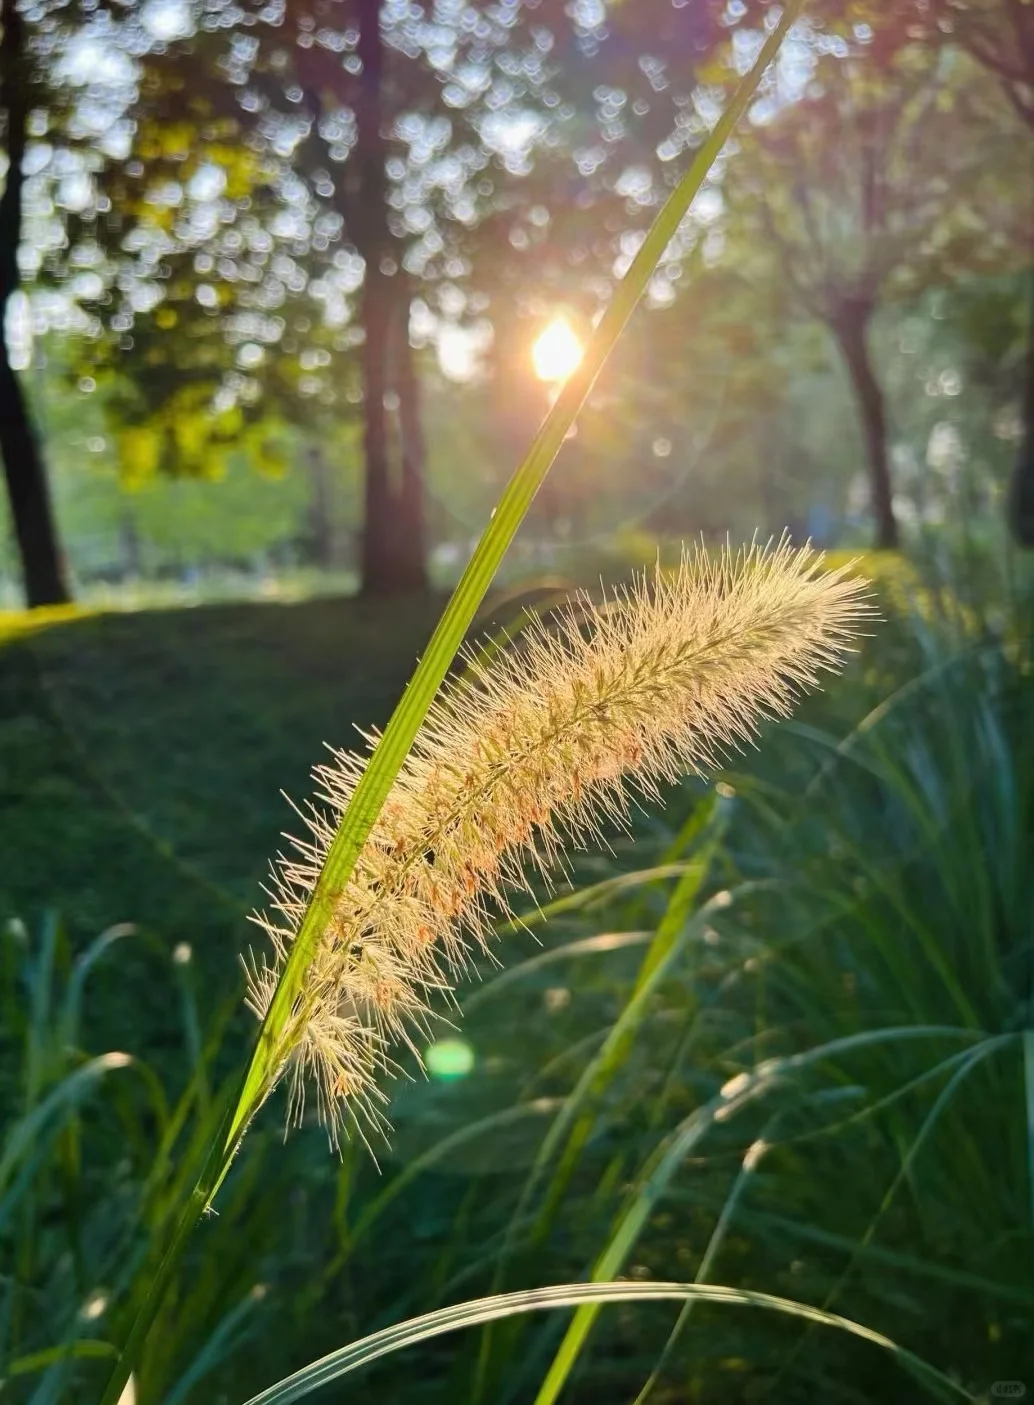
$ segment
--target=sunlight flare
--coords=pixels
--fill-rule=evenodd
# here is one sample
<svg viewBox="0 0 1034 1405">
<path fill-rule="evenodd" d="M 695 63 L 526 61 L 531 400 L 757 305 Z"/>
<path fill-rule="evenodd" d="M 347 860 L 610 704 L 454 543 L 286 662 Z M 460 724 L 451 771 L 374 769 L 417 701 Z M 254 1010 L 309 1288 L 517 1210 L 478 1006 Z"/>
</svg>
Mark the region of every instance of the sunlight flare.
<svg viewBox="0 0 1034 1405">
<path fill-rule="evenodd" d="M 540 333 L 532 347 L 532 356 L 535 372 L 539 379 L 545 382 L 556 383 L 566 380 L 582 361 L 584 347 L 564 317 L 555 317 Z"/>
</svg>

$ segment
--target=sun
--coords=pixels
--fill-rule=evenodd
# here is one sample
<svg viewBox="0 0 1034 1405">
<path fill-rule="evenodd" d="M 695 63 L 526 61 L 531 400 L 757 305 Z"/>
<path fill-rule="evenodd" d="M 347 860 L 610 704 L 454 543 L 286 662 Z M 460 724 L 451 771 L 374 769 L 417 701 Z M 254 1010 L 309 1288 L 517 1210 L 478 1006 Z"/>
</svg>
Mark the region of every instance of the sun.
<svg viewBox="0 0 1034 1405">
<path fill-rule="evenodd" d="M 532 348 L 532 359 L 536 375 L 541 381 L 557 383 L 564 381 L 579 365 L 583 356 L 583 348 L 577 336 L 563 317 L 556 317 L 544 328 L 535 341 Z"/>
</svg>

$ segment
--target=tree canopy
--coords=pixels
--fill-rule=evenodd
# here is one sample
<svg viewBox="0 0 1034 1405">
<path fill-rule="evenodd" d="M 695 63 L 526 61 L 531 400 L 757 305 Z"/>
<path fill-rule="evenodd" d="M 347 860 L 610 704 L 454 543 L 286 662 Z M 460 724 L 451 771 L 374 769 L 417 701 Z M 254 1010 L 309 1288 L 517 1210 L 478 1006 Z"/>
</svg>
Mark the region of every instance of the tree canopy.
<svg viewBox="0 0 1034 1405">
<path fill-rule="evenodd" d="M 24 47 L 20 182 L 7 180 L 6 307 L 27 287 L 36 333 L 61 336 L 69 387 L 101 397 L 122 482 L 140 486 L 158 475 L 215 481 L 240 460 L 265 473 L 308 472 L 307 440 L 362 446 L 361 569 L 369 591 L 421 588 L 431 544 L 470 517 L 481 484 L 497 483 L 549 400 L 531 367 L 530 344 L 558 316 L 584 336 L 633 255 L 646 225 L 714 121 L 733 78 L 755 54 L 770 6 L 652 0 L 305 0 L 289 7 L 255 0 L 167 0 L 161 5 L 15 7 L 14 38 Z M 866 464 L 878 541 L 898 538 L 894 460 L 900 446 L 884 324 L 996 280 L 1016 322 L 1030 246 L 1029 215 L 1014 179 L 1018 154 L 1029 145 L 1027 0 L 821 1 L 795 31 L 753 110 L 673 241 L 651 288 L 651 309 L 600 382 L 556 482 L 537 510 L 538 529 L 562 538 L 588 534 L 605 501 L 613 523 L 713 525 L 748 499 L 755 515 L 805 522 L 846 512 L 847 459 Z M 22 551 L 50 540 L 50 595 L 60 554 L 47 519 L 45 461 L 9 446 Z M 831 438 L 794 411 L 809 387 L 841 378 L 853 397 L 859 430 Z M 444 405 L 471 419 L 467 454 L 488 459 L 446 475 Z M 1004 414 L 1026 393 L 1013 341 L 996 363 Z M 715 490 L 675 510 L 691 462 Z M 976 381 L 990 363 L 958 342 L 959 362 Z M 718 488 L 728 470 L 752 484 L 748 498 Z M 762 471 L 777 426 L 787 451 Z M 841 363 L 828 360 L 821 328 Z"/>
</svg>

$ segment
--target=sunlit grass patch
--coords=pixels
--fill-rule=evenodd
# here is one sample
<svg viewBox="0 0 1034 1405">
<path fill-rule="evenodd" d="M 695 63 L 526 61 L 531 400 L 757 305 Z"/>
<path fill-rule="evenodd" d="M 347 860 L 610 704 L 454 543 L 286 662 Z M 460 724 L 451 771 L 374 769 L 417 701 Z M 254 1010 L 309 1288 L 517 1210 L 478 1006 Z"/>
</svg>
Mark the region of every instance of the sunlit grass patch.
<svg viewBox="0 0 1034 1405">
<path fill-rule="evenodd" d="M 0 610 L 0 645 L 50 629 L 56 626 L 84 620 L 97 614 L 98 610 L 79 604 L 72 604 L 43 607 L 30 610 Z"/>
</svg>

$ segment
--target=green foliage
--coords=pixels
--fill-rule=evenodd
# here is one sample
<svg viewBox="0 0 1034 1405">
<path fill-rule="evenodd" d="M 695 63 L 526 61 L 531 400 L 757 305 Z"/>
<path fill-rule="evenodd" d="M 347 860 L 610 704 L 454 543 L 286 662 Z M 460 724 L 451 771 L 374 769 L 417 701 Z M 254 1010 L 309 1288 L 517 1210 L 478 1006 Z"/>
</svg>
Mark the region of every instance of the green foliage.
<svg viewBox="0 0 1034 1405">
<path fill-rule="evenodd" d="M 433 625 L 439 602 L 433 598 L 401 620 L 393 609 L 333 598 L 292 604 L 217 606 L 95 615 L 71 625 L 20 632 L 0 657 L 0 756 L 11 803 L 2 806 L 0 844 L 20 860 L 2 867 L 0 914 L 38 921 L 42 901 L 61 908 L 77 940 L 129 917 L 167 935 L 170 943 L 189 939 L 205 975 L 223 991 L 235 982 L 243 916 L 289 816 L 279 791 L 303 795 L 310 767 L 327 737 L 346 737 L 352 725 L 382 725 Z M 286 670 L 297 682 L 291 690 L 282 686 Z M 228 891 L 229 902 L 217 899 L 213 886 Z"/>
<path fill-rule="evenodd" d="M 47 436 L 54 500 L 79 590 L 106 582 L 150 580 L 233 567 L 266 577 L 278 566 L 309 565 L 342 570 L 352 565 L 360 515 L 361 448 L 357 425 L 347 418 L 307 424 L 303 432 L 284 424 L 268 413 L 226 442 L 213 442 L 204 407 L 189 418 L 175 415 L 183 437 L 198 432 L 198 455 L 176 458 L 176 472 L 154 472 L 155 463 L 133 466 L 125 455 L 134 443 L 145 455 L 161 451 L 165 422 L 160 416 L 135 424 L 126 423 L 110 385 L 85 380 L 88 389 L 69 395 L 67 349 L 50 340 L 47 363 L 29 383 L 35 410 Z M 5 541 L 0 546 L 0 562 L 14 561 Z"/>
<path fill-rule="evenodd" d="M 583 1280 L 612 1240 L 636 1292 L 676 1279 L 799 1302 L 886 1335 L 975 1393 L 1024 1371 L 1034 1291 L 1021 1032 L 1029 1019 L 1028 913 L 1034 769 L 1027 656 L 994 643 L 994 612 L 968 622 L 920 595 L 916 568 L 896 557 L 866 559 L 886 620 L 847 678 L 723 778 L 716 801 L 688 785 L 602 859 L 579 859 L 576 891 L 506 938 L 511 959 L 465 993 L 461 1034 L 474 1058 L 466 1078 L 398 1083 L 393 1099 L 394 1145 L 378 1175 L 359 1146 L 334 1163 L 314 1126 L 281 1145 L 274 1118 L 249 1136 L 214 1217 L 206 1221 L 136 1381 L 137 1400 L 240 1401 L 346 1341 L 436 1307 L 532 1283 Z M 30 645 L 66 696 L 110 682 L 81 738 L 125 798 L 148 803 L 176 845 L 142 865 L 149 837 L 109 818 L 103 844 L 129 861 L 105 879 L 152 901 L 165 942 L 130 934 L 73 947 L 53 924 L 6 935 L 3 962 L 5 1155 L 20 1213 L 0 1225 L 4 1259 L 31 1240 L 22 1286 L 46 1314 L 19 1310 L 3 1350 L 14 1400 L 46 1381 L 57 1399 L 95 1398 L 106 1364 L 101 1345 L 117 1338 L 135 1309 L 131 1256 L 165 1225 L 193 1157 L 182 1136 L 215 1097 L 248 1032 L 219 1018 L 221 988 L 231 998 L 236 916 L 200 927 L 184 901 L 197 878 L 250 890 L 238 847 L 217 837 L 238 830 L 256 867 L 280 814 L 249 815 L 273 789 L 257 770 L 301 780 L 316 738 L 372 704 L 331 677 L 272 712 L 277 670 L 306 651 L 315 685 L 341 627 L 342 605 L 166 616 L 161 648 L 179 661 L 179 724 L 147 643 L 161 619 L 92 620 L 35 635 Z M 679 1307 L 610 1305 L 584 1343 L 566 1389 L 571 1401 L 634 1397 L 664 1354 L 650 1399 L 719 1401 L 747 1391 L 788 1401 L 914 1401 L 922 1387 L 875 1345 L 782 1316 L 709 1305 L 706 1290 L 665 1351 Z M 440 1348 L 419 1326 L 408 1351 L 379 1359 L 369 1385 L 386 1402 L 532 1399 L 565 1326 L 553 1317 L 496 1322 L 486 1340 L 468 1332 Z M 385 625 L 354 614 L 348 660 L 382 654 L 382 715 L 415 641 L 388 667 Z M 24 1178 L 22 1119 L 46 1103 L 50 1140 L 33 1137 L 32 1178 Z M 591 1124 L 569 1165 L 555 1154 L 587 1111 Z M 191 804 L 161 759 L 189 755 Z M 24 807 L 4 850 L 23 856 L 32 824 Z M 81 1315 L 96 1288 L 109 1298 L 99 1318 Z M 672 957 L 644 987 L 658 941 Z M 233 685 L 242 711 L 216 724 Z M 91 800 L 78 843 L 105 814 Z M 102 1062 L 111 1048 L 133 1055 L 124 1068 Z M 195 947 L 190 963 L 170 959 L 182 940 Z M 28 640 L 3 655 L 5 678 Z"/>
</svg>

